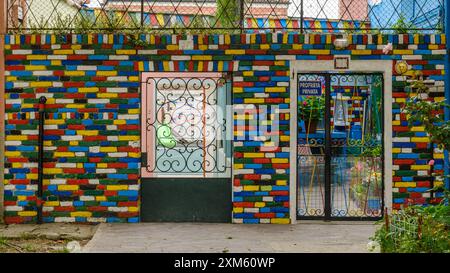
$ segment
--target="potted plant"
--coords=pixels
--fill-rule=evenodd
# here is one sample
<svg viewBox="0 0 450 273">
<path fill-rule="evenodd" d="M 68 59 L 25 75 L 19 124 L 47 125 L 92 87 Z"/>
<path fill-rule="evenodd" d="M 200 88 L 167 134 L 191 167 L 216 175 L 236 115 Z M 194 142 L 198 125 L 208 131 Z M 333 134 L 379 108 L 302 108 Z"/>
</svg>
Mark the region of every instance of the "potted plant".
<svg viewBox="0 0 450 273">
<path fill-rule="evenodd" d="M 303 101 L 299 103 L 299 116 L 305 123 L 305 129 L 308 134 L 312 134 L 316 133 L 318 121 L 322 119 L 324 114 L 325 106 L 325 100 L 323 95 L 321 96 L 309 96 Z"/>
</svg>

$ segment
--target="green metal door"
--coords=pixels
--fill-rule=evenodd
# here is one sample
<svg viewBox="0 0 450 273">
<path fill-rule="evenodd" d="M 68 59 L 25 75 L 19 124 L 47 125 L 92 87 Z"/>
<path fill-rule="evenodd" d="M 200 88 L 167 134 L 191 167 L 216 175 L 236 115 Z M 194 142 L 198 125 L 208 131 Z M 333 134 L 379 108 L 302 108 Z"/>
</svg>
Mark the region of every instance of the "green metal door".
<svg viewBox="0 0 450 273">
<path fill-rule="evenodd" d="M 203 179 L 193 178 L 180 179 L 176 178 L 159 178 L 155 179 L 143 179 L 142 184 L 141 222 L 208 222 L 227 223 L 231 222 L 232 205 L 231 198 L 231 183 L 230 179 L 210 178 Z"/>
</svg>

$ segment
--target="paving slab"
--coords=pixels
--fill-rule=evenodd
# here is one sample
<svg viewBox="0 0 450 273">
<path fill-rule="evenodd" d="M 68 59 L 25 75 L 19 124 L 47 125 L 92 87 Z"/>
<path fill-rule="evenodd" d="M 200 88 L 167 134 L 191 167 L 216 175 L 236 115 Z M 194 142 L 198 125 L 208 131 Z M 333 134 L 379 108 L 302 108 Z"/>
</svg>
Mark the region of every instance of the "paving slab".
<svg viewBox="0 0 450 273">
<path fill-rule="evenodd" d="M 92 240 L 83 248 L 82 252 L 99 252 L 103 253 L 120 252 L 149 253 L 269 253 L 277 252 L 284 253 L 361 253 L 368 252 L 367 247 L 369 237 L 373 236 L 377 227 L 374 222 L 314 222 L 304 222 L 293 225 L 262 225 L 222 224 L 190 223 L 150 223 L 128 224 L 100 224 Z"/>
</svg>

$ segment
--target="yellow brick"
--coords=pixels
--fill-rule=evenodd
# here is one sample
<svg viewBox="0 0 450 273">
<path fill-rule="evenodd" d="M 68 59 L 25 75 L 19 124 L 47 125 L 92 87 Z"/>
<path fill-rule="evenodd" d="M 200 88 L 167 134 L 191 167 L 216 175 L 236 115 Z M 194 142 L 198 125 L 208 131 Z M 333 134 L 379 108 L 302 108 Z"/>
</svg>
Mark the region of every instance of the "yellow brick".
<svg viewBox="0 0 450 273">
<path fill-rule="evenodd" d="M 69 145 L 72 146 L 78 146 L 79 144 L 79 142 L 77 141 L 69 141 Z"/>
<path fill-rule="evenodd" d="M 46 66 L 40 65 L 26 65 L 25 68 L 26 71 L 41 70 L 46 70 Z"/>
<path fill-rule="evenodd" d="M 17 81 L 17 77 L 13 76 L 7 76 L 6 79 L 6 81 L 11 81 L 9 82 Z"/>
<path fill-rule="evenodd" d="M 264 99 L 262 98 L 246 98 L 248 99 L 244 99 L 244 103 L 251 103 L 260 104 L 264 103 Z"/>
<path fill-rule="evenodd" d="M 271 218 L 271 223 L 274 224 L 288 224 L 290 223 L 290 219 L 286 218 L 273 218 L 272 220 Z"/>
<path fill-rule="evenodd" d="M 179 50 L 179 46 L 177 45 L 167 45 L 166 48 L 168 50 Z"/>
<path fill-rule="evenodd" d="M 401 148 L 392 148 L 392 153 L 396 154 L 401 153 Z"/>
<path fill-rule="evenodd" d="M 253 185 L 245 185 L 247 186 L 243 186 L 243 190 L 246 191 L 258 191 L 260 187 L 261 186 Z"/>
<path fill-rule="evenodd" d="M 118 136 L 119 141 L 135 141 L 140 140 L 140 136 Z"/>
<path fill-rule="evenodd" d="M 276 183 L 276 185 L 281 186 L 286 186 L 287 184 L 287 180 L 277 180 Z"/>
<path fill-rule="evenodd" d="M 5 139 L 8 141 L 14 141 L 27 140 L 28 138 L 28 136 L 24 135 L 7 135 Z"/>
<path fill-rule="evenodd" d="M 99 98 L 117 98 L 118 96 L 118 94 L 116 93 L 98 93 L 97 96 Z"/>
<path fill-rule="evenodd" d="M 107 201 L 107 200 L 106 196 L 96 196 L 95 199 L 97 201 Z"/>
<path fill-rule="evenodd" d="M 138 82 L 139 81 L 139 77 L 137 76 L 130 76 L 129 78 L 128 76 L 128 81 L 131 82 Z"/>
<path fill-rule="evenodd" d="M 5 151 L 5 156 L 8 157 L 18 157 L 22 154 L 18 151 Z"/>
<path fill-rule="evenodd" d="M 52 207 L 59 206 L 60 202 L 58 201 L 46 201 L 44 204 L 44 206 Z"/>
<path fill-rule="evenodd" d="M 129 109 L 128 112 L 128 114 L 140 114 L 140 109 Z"/>
<path fill-rule="evenodd" d="M 282 135 L 280 137 L 280 141 L 285 142 L 290 140 L 290 136 Z"/>
<path fill-rule="evenodd" d="M 444 159 L 445 157 L 443 153 L 439 154 L 434 154 L 434 158 L 437 159 Z"/>
<path fill-rule="evenodd" d="M 91 217 L 92 215 L 92 213 L 90 212 L 86 212 L 80 211 L 78 212 L 72 212 L 70 213 L 71 217 Z"/>
<path fill-rule="evenodd" d="M 99 88 L 97 87 L 86 87 L 84 88 L 78 88 L 78 91 L 81 93 L 91 93 L 98 92 L 99 90 Z"/>
<path fill-rule="evenodd" d="M 99 134 L 98 130 L 77 130 L 77 135 L 88 136 L 95 136 L 99 135 Z"/>
<path fill-rule="evenodd" d="M 412 127 L 410 130 L 414 132 L 424 132 L 425 128 L 426 127 L 420 126 L 416 127 Z"/>
<path fill-rule="evenodd" d="M 128 186 L 126 185 L 107 185 L 107 190 L 116 191 L 123 190 L 127 190 L 128 188 Z"/>
<path fill-rule="evenodd" d="M 100 152 L 115 152 L 117 151 L 117 147 L 100 147 Z"/>
<path fill-rule="evenodd" d="M 254 72 L 252 71 L 244 71 L 243 74 L 243 76 L 253 76 L 254 74 Z"/>
<path fill-rule="evenodd" d="M 267 87 L 265 90 L 265 92 L 286 92 L 287 88 L 285 87 Z"/>
<path fill-rule="evenodd" d="M 27 200 L 27 196 L 17 196 L 17 200 L 20 201 L 26 201 Z"/>
<path fill-rule="evenodd" d="M 68 108 L 70 108 L 81 109 L 85 107 L 85 105 L 76 103 L 70 103 L 65 106 Z"/>
<path fill-rule="evenodd" d="M 58 185 L 58 190 L 61 191 L 77 191 L 79 188 L 79 186 L 77 185 Z"/>
<path fill-rule="evenodd" d="M 38 179 L 38 174 L 36 173 L 30 173 L 26 175 L 26 178 L 29 179 Z"/>
<path fill-rule="evenodd" d="M 392 125 L 399 126 L 401 125 L 401 121 L 399 120 L 394 120 L 392 123 Z"/>
<path fill-rule="evenodd" d="M 47 58 L 47 56 L 45 55 L 27 55 L 27 60 L 46 60 Z"/>
<path fill-rule="evenodd" d="M 263 202 L 255 202 L 254 206 L 257 208 L 265 207 L 265 203 Z"/>
<path fill-rule="evenodd" d="M 57 66 L 62 65 L 62 61 L 60 60 L 51 60 L 51 65 Z"/>
<path fill-rule="evenodd" d="M 234 164 L 234 168 L 237 169 L 243 169 L 244 168 L 244 164 Z"/>
<path fill-rule="evenodd" d="M 137 207 L 128 207 L 128 211 L 131 212 L 138 212 L 139 210 L 139 208 Z"/>
<path fill-rule="evenodd" d="M 372 51 L 370 50 L 353 50 L 351 51 L 353 55 L 372 55 Z"/>
<path fill-rule="evenodd" d="M 260 50 L 261 49 L 265 50 L 270 49 L 270 45 L 268 44 L 261 44 L 260 46 Z"/>
<path fill-rule="evenodd" d="M 273 163 L 282 163 L 280 164 L 284 163 L 288 163 L 289 159 L 285 158 L 272 158 L 271 161 Z"/>
<path fill-rule="evenodd" d="M 61 119 L 57 119 L 51 120 L 53 119 L 47 119 L 45 122 L 46 124 L 51 125 L 57 125 L 66 124 L 66 121 Z"/>
<path fill-rule="evenodd" d="M 117 71 L 97 71 L 97 76 L 117 76 L 118 72 L 117 74 Z"/>
<path fill-rule="evenodd" d="M 396 55 L 414 55 L 414 54 L 413 50 L 393 50 L 393 54 Z"/>
<path fill-rule="evenodd" d="M 245 55 L 245 50 L 231 49 L 233 50 L 229 49 L 231 50 L 225 50 L 225 55 Z"/>
<path fill-rule="evenodd" d="M 242 213 L 243 212 L 243 208 L 241 207 L 234 207 L 233 209 L 233 213 Z"/>
<path fill-rule="evenodd" d="M 426 143 L 430 142 L 430 139 L 427 137 L 412 137 L 411 140 L 411 142 L 428 142 Z"/>
<path fill-rule="evenodd" d="M 398 183 L 394 183 L 394 187 L 400 187 L 398 188 L 409 187 L 416 187 L 416 183 L 414 182 L 396 182 Z"/>
<path fill-rule="evenodd" d="M 63 169 L 55 168 L 44 168 L 43 173 L 46 174 L 59 174 L 63 173 L 62 170 Z"/>
<path fill-rule="evenodd" d="M 430 166 L 428 165 L 411 165 L 411 170 L 430 170 Z"/>
<path fill-rule="evenodd" d="M 244 153 L 244 158 L 264 158 L 265 154 L 264 156 L 264 153 Z"/>
<path fill-rule="evenodd" d="M 330 50 L 310 50 L 310 55 L 330 55 Z"/>
<path fill-rule="evenodd" d="M 64 49 L 60 50 L 55 50 L 53 51 L 53 55 L 72 55 L 74 54 L 74 50 L 70 49 Z"/>
<path fill-rule="evenodd" d="M 135 158 L 140 158 L 141 157 L 140 153 L 134 153 L 130 152 L 129 154 L 128 152 L 128 157 Z"/>
<path fill-rule="evenodd" d="M 303 49 L 303 45 L 301 44 L 293 44 L 292 47 L 292 49 L 296 50 L 300 50 Z"/>
<path fill-rule="evenodd" d="M 19 211 L 18 214 L 20 216 L 25 216 L 23 217 L 30 216 L 35 216 L 37 215 L 37 211 Z"/>
<path fill-rule="evenodd" d="M 126 120 L 114 120 L 113 124 L 116 125 L 121 125 L 126 124 Z"/>
<path fill-rule="evenodd" d="M 212 60 L 212 56 L 208 55 L 194 55 L 193 57 L 192 55 L 192 60 L 195 61 L 208 61 Z"/>
<path fill-rule="evenodd" d="M 23 165 L 23 163 L 22 163 L 16 162 L 18 163 L 12 163 L 11 166 L 13 168 L 21 168 Z"/>
<path fill-rule="evenodd" d="M 53 156 L 56 157 L 74 157 L 75 155 L 75 153 L 73 152 L 54 152 Z"/>
<path fill-rule="evenodd" d="M 85 72 L 83 71 L 64 71 L 64 75 L 67 76 L 84 76 L 85 74 Z"/>
<path fill-rule="evenodd" d="M 116 54 L 119 55 L 134 55 L 136 54 L 136 50 L 116 50 Z"/>
<path fill-rule="evenodd" d="M 82 49 L 82 45 L 74 44 L 72 44 L 71 47 L 71 49 L 75 50 L 79 50 Z"/>
<path fill-rule="evenodd" d="M 439 49 L 439 46 L 434 44 L 429 44 L 428 47 L 430 50 L 435 50 Z"/>
<path fill-rule="evenodd" d="M 261 186 L 261 191 L 271 191 L 272 190 L 272 186 Z"/>
<path fill-rule="evenodd" d="M 107 163 L 97 163 L 97 168 L 107 168 Z"/>
<path fill-rule="evenodd" d="M 30 87 L 49 87 L 53 86 L 52 82 L 30 82 Z"/>
</svg>

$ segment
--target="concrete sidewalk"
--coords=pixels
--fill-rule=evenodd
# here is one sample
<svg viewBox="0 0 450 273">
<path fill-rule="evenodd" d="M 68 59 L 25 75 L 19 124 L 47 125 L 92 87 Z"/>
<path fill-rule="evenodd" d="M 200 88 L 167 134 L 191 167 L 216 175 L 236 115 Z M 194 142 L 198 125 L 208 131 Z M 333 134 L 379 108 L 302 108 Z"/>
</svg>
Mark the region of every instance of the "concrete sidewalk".
<svg viewBox="0 0 450 273">
<path fill-rule="evenodd" d="M 333 222 L 329 223 L 315 221 L 292 225 L 259 225 L 180 223 L 150 223 L 128 224 L 101 224 L 92 240 L 83 248 L 82 252 L 135 252 L 168 253 L 176 252 L 185 253 L 199 253 L 203 252 L 220 253 L 262 253 L 279 252 L 302 253 L 357 253 L 368 252 L 367 247 L 369 237 L 373 236 L 376 228 L 375 223 L 371 222 Z"/>
</svg>

